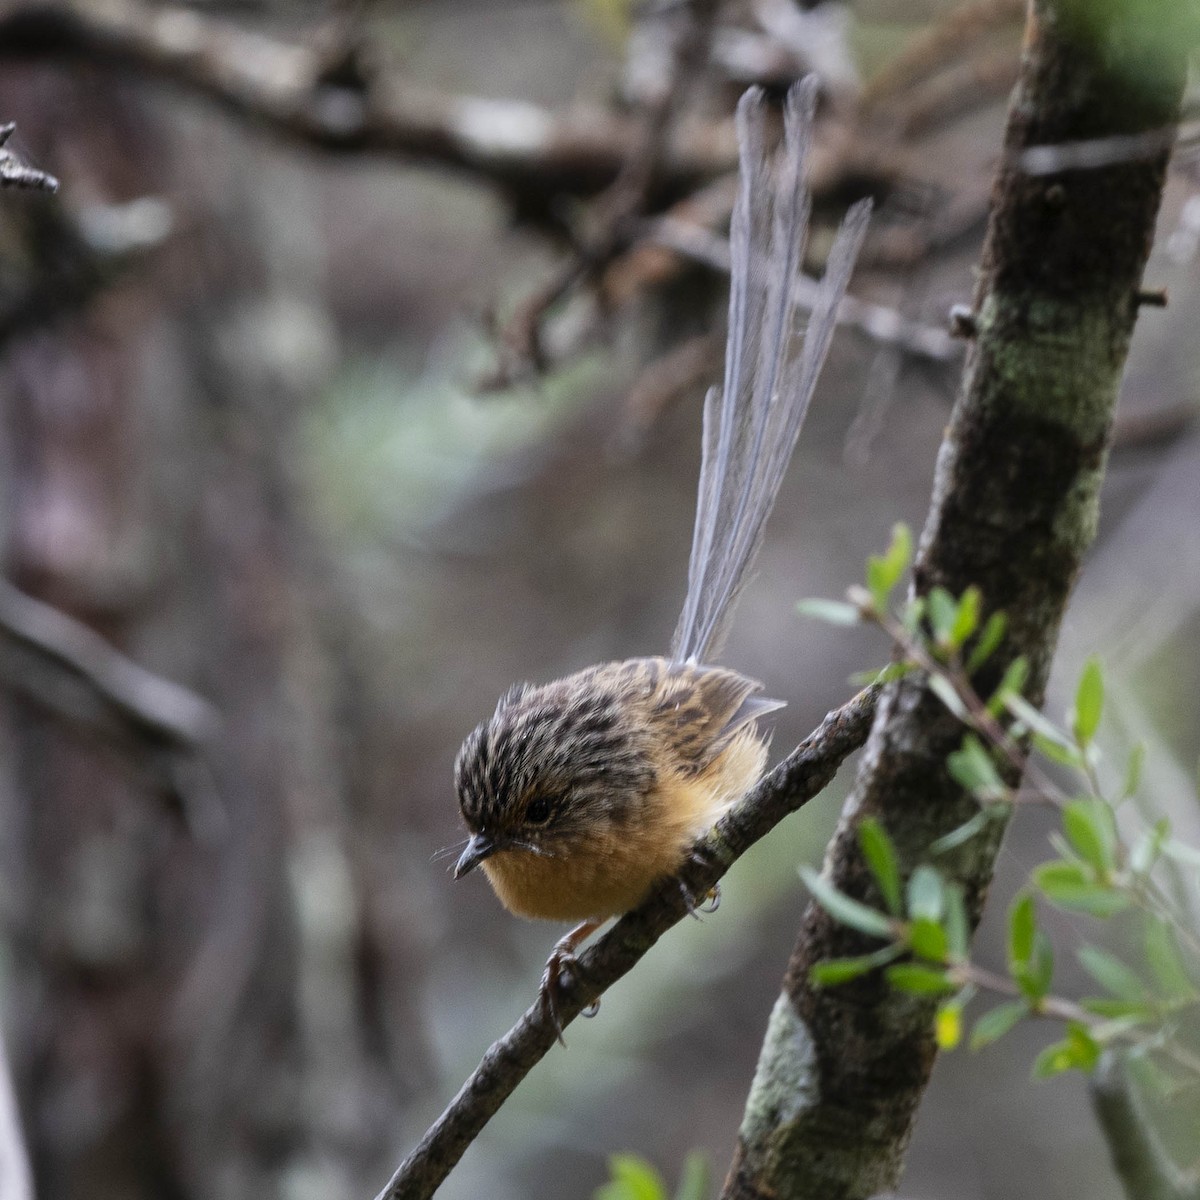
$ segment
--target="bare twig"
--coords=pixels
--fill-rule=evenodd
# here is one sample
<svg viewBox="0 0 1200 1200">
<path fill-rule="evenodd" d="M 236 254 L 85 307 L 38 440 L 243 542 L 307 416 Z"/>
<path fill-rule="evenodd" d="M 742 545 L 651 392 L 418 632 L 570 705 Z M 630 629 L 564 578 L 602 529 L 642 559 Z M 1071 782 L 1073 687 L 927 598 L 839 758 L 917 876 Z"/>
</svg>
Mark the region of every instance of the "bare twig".
<svg viewBox="0 0 1200 1200">
<path fill-rule="evenodd" d="M 874 714 L 877 690 L 869 688 L 832 713 L 696 846 L 694 858 L 683 874 L 689 895 L 704 895 L 746 850 L 825 787 L 845 758 L 864 742 Z M 428 1200 L 486 1124 L 521 1081 L 556 1042 L 556 1031 L 540 1004 L 535 1002 L 509 1032 L 490 1047 L 476 1070 L 383 1189 L 376 1200 Z M 662 935 L 689 912 L 677 879 L 668 879 L 637 909 L 621 918 L 606 935 L 579 957 L 578 967 L 572 970 L 573 987 L 559 1002 L 558 1015 L 564 1027 L 636 964 Z"/>
<path fill-rule="evenodd" d="M 14 123 L 0 124 L 0 188 L 10 187 L 53 192 L 58 191 L 59 183 L 54 176 L 28 165 L 13 151 L 5 147 L 16 128 Z"/>
</svg>

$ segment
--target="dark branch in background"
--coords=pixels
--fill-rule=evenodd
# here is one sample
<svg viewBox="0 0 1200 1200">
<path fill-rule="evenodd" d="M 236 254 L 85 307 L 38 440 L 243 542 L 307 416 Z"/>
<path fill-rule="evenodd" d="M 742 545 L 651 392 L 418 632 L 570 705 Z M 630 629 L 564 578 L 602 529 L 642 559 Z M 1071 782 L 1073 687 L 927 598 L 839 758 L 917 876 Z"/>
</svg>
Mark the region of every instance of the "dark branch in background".
<svg viewBox="0 0 1200 1200">
<path fill-rule="evenodd" d="M 14 123 L 0 124 L 0 188 L 18 188 L 56 192 L 59 186 L 58 180 L 54 176 L 30 166 L 6 145 L 16 128 Z"/>
<path fill-rule="evenodd" d="M 599 110 L 577 109 L 561 117 L 532 103 L 421 92 L 390 71 L 338 72 L 339 63 L 320 47 L 285 43 L 190 9 L 128 0 L 100 6 L 69 0 L 65 3 L 17 5 L 0 16 L 0 59 L 78 59 L 135 73 L 201 94 L 240 117 L 285 138 L 334 153 L 373 154 L 432 164 L 488 180 L 511 195 L 520 210 L 537 212 L 559 195 L 594 196 L 614 182 L 642 137 L 640 123 Z M 731 122 L 695 123 L 679 131 L 654 171 L 665 192 L 681 192 L 735 167 L 736 151 Z"/>
<path fill-rule="evenodd" d="M 1019 654 L 1029 662 L 1027 697 L 1040 704 L 1070 588 L 1094 533 L 1108 438 L 1169 158 L 1162 142 L 1155 157 L 1053 176 L 1031 176 L 1018 167 L 1025 149 L 1158 132 L 1176 120 L 1186 72 L 1187 40 L 1176 27 L 1188 5 L 1132 0 L 1106 6 L 1089 0 L 1032 0 L 1020 83 L 1012 105 L 975 304 L 974 333 L 959 397 L 938 460 L 933 500 L 914 573 L 918 595 L 938 585 L 959 596 L 971 584 L 1008 619 L 1006 641 L 976 682 L 983 695 L 993 691 L 1003 670 Z M 726 1200 L 852 1200 L 894 1189 L 934 1059 L 933 1004 L 893 990 L 879 971 L 837 988 L 819 989 L 809 979 L 817 962 L 867 953 L 877 945 L 810 903 L 770 1022 L 723 1195 Z M 883 824 L 909 873 L 927 856 L 930 843 L 976 814 L 978 804 L 949 776 L 945 759 L 961 743 L 961 724 L 917 677 L 886 688 L 841 824 L 826 854 L 826 876 L 839 892 L 880 904 L 858 843 L 858 825 L 869 816 Z M 978 921 L 1002 831 L 997 825 L 938 861 L 961 889 L 971 921 Z"/>
<path fill-rule="evenodd" d="M 1131 1076 L 1129 1058 L 1122 1050 L 1112 1049 L 1104 1054 L 1091 1079 L 1091 1095 L 1094 1111 L 1103 1131 L 1117 1172 L 1131 1200 L 1200 1200 L 1200 1169 L 1183 1170 L 1176 1164 L 1154 1128 L 1138 1093 L 1138 1085 Z"/>
<path fill-rule="evenodd" d="M 785 818 L 817 795 L 831 781 L 841 762 L 864 741 L 875 709 L 876 689 L 867 689 L 835 711 L 697 845 L 696 857 L 683 876 L 689 895 L 704 895 L 741 855 Z M 558 1034 L 536 1001 L 509 1032 L 490 1047 L 481 1063 L 378 1196 L 376 1200 L 428 1200 L 492 1116 L 534 1066 L 554 1045 Z M 617 980 L 630 971 L 664 933 L 689 912 L 678 879 L 665 880 L 639 908 L 621 918 L 613 928 L 580 956 L 575 985 L 557 1007 L 564 1027 Z"/>
<path fill-rule="evenodd" d="M 599 277 L 611 262 L 628 247 L 635 230 L 635 218 L 645 210 L 668 150 L 673 123 L 683 98 L 706 61 L 720 0 L 687 0 L 675 10 L 667 66 L 652 95 L 647 98 L 630 151 L 614 181 L 595 204 L 594 229 L 585 234 L 581 245 L 547 282 L 524 300 L 499 335 L 500 360 L 491 377 L 481 382 L 485 390 L 505 387 L 530 369 L 539 373 L 545 366 L 541 337 L 542 323 L 548 312 L 577 285 L 585 285 Z"/>
<path fill-rule="evenodd" d="M 173 216 L 166 202 L 148 195 L 124 204 L 90 205 L 74 211 L 62 205 L 47 205 L 23 216 L 37 229 L 31 239 L 42 249 L 41 259 L 19 271 L 7 272 L 0 284 L 0 347 L 21 333 L 46 326 L 67 315 L 84 309 L 93 299 L 108 288 L 117 285 L 146 264 L 150 257 L 165 245 L 174 230 Z"/>
<path fill-rule="evenodd" d="M 134 748 L 147 757 L 162 786 L 178 801 L 192 825 L 208 833 L 221 818 L 222 811 L 206 761 L 221 723 L 215 708 L 194 693 L 139 666 L 82 623 L 0 580 L 0 674 L 5 686 L 90 731 Z"/>
</svg>

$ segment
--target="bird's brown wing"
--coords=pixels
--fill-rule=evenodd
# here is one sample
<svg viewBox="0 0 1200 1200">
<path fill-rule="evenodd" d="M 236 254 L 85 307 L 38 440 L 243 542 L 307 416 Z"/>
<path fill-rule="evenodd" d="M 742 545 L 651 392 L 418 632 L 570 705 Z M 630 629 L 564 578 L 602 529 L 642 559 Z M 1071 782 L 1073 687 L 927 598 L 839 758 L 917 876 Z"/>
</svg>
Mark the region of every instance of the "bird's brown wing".
<svg viewBox="0 0 1200 1200">
<path fill-rule="evenodd" d="M 646 721 L 672 751 L 670 758 L 690 774 L 703 772 L 737 732 L 758 718 L 784 706 L 784 702 L 760 696 L 761 684 L 727 668 L 649 660 L 654 664 L 655 685 L 645 700 Z"/>
</svg>

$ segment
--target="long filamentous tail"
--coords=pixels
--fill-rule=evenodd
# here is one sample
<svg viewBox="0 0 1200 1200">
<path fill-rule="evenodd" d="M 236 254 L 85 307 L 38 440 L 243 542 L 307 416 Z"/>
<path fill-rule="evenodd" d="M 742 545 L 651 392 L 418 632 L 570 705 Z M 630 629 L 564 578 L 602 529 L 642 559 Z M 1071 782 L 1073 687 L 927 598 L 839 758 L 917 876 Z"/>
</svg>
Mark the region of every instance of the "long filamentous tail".
<svg viewBox="0 0 1200 1200">
<path fill-rule="evenodd" d="M 731 284 L 724 384 L 709 391 L 704 406 L 702 460 L 687 596 L 670 648 L 675 661 L 711 662 L 723 642 L 731 616 L 763 538 L 764 526 L 777 496 L 828 351 L 837 316 L 868 221 L 871 201 L 860 201 L 849 210 L 835 240 L 803 334 L 796 329 L 798 286 L 812 202 L 801 171 L 811 140 L 818 84 L 812 76 L 791 87 L 784 108 L 784 145 L 774 165 L 767 151 L 762 89 L 752 88 L 743 95 L 736 110 L 741 177 L 730 230 Z"/>
</svg>

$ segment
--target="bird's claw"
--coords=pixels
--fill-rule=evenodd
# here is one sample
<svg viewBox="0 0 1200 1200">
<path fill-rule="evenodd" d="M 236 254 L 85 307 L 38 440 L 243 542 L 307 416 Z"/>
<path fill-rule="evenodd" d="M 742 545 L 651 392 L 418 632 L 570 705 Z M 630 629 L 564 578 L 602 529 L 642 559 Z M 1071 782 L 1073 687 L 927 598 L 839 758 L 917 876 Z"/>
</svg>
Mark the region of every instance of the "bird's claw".
<svg viewBox="0 0 1200 1200">
<path fill-rule="evenodd" d="M 547 962 L 541 978 L 539 993 L 541 1011 L 554 1029 L 558 1041 L 565 1047 L 563 1024 L 560 1013 L 566 991 L 577 985 L 577 977 L 573 970 L 577 965 L 577 958 L 572 949 L 560 945 L 555 947 Z M 597 996 L 579 1014 L 587 1019 L 593 1017 L 599 1012 L 600 1002 Z"/>
<path fill-rule="evenodd" d="M 716 883 L 706 892 L 699 896 L 690 889 L 682 880 L 679 885 L 685 904 L 690 915 L 697 920 L 701 919 L 702 914 L 712 914 L 718 910 L 721 898 L 721 891 L 720 884 Z"/>
<path fill-rule="evenodd" d="M 679 885 L 689 914 L 696 919 L 700 919 L 702 914 L 715 913 L 719 907 L 721 898 L 720 882 L 716 882 L 702 894 L 692 889 L 687 882 L 681 879 Z M 712 865 L 706 855 L 699 850 L 693 850 L 688 859 L 688 864 L 698 867 L 708 867 Z"/>
</svg>

